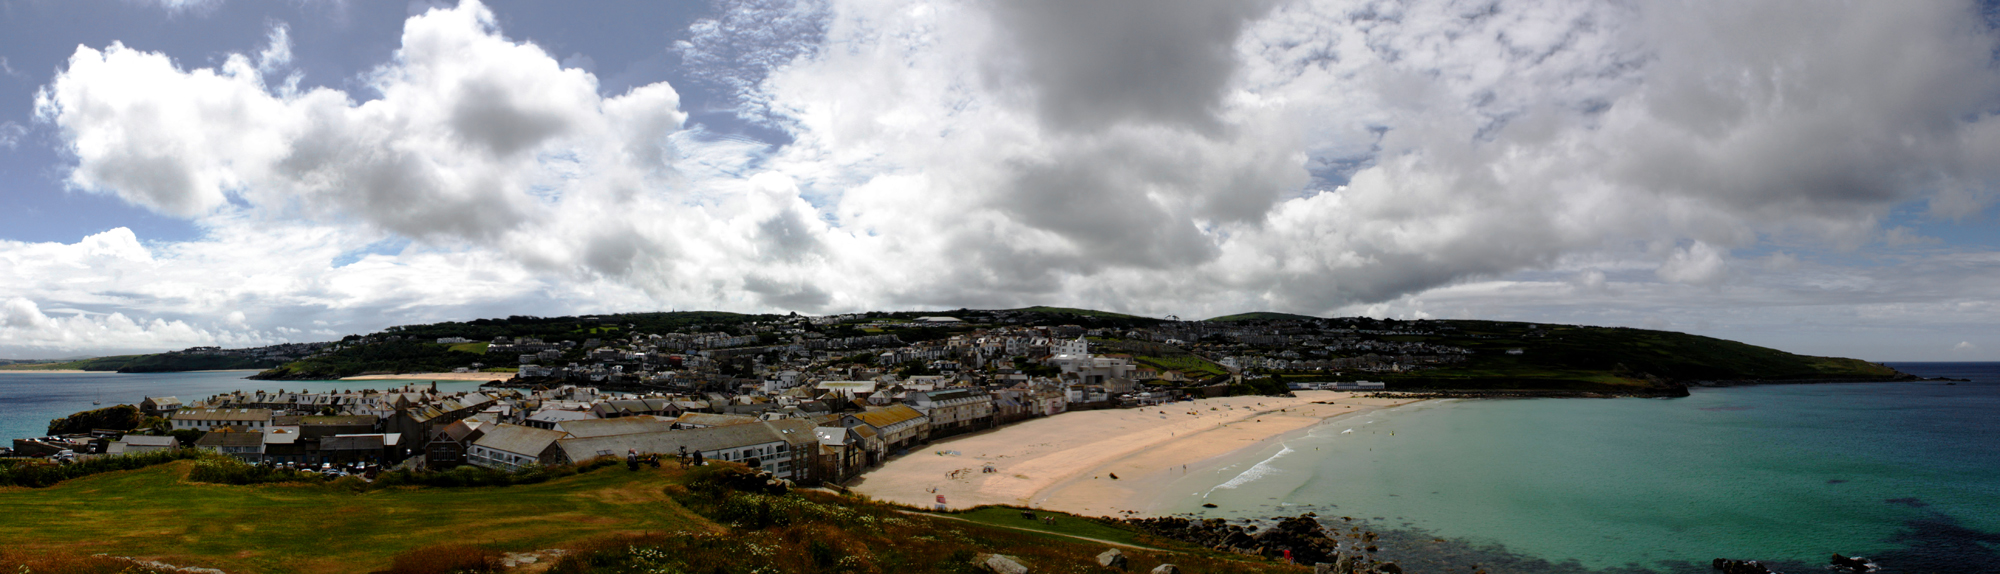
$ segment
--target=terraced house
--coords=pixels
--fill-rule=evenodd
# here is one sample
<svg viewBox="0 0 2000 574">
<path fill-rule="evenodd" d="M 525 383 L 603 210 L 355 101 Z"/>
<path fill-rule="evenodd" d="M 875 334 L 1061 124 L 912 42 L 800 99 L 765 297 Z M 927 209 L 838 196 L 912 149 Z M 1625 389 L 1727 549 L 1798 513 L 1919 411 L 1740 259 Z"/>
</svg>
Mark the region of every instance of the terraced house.
<svg viewBox="0 0 2000 574">
<path fill-rule="evenodd" d="M 209 431 L 226 427 L 253 430 L 270 426 L 274 411 L 267 409 L 182 408 L 174 412 L 172 418 L 172 428 L 176 430 L 187 429 Z"/>
<path fill-rule="evenodd" d="M 921 412 L 905 404 L 895 404 L 885 407 L 872 407 L 862 412 L 841 414 L 840 426 L 851 428 L 864 425 L 874 431 L 890 453 L 927 441 L 929 437 L 929 419 Z"/>
<path fill-rule="evenodd" d="M 959 388 L 924 392 L 911 392 L 906 395 L 905 402 L 928 418 L 929 433 L 932 438 L 991 427 L 994 419 L 994 396 L 986 391 L 977 389 Z"/>
</svg>

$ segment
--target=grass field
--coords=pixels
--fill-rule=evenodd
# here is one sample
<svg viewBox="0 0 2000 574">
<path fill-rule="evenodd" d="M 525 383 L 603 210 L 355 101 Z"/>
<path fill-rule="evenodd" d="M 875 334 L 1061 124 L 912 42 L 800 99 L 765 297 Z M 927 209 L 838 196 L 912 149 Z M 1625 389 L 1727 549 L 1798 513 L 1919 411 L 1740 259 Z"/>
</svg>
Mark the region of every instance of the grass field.
<svg viewBox="0 0 2000 574">
<path fill-rule="evenodd" d="M 769 572 L 841 572 L 876 573 L 973 572 L 971 561 L 981 553 L 1005 553 L 1045 572 L 1098 572 L 1091 558 L 1107 545 L 1060 535 L 1065 534 L 1140 546 L 1126 551 L 1138 572 L 1169 561 L 1195 572 L 1302 572 L 1306 570 L 1266 559 L 1216 553 L 1058 512 L 1055 527 L 1023 519 L 1014 508 L 986 508 L 941 519 L 866 500 L 813 491 L 779 495 L 707 494 L 691 489 L 690 476 L 744 471 L 728 463 L 686 471 L 674 465 L 634 472 L 616 466 L 528 485 L 470 488 L 396 487 L 357 493 L 328 484 L 233 486 L 185 482 L 191 463 L 182 461 L 133 470 L 98 474 L 39 489 L 0 488 L 0 506 L 9 510 L 0 521 L 0 571 L 11 573 L 24 564 L 89 563 L 92 555 L 128 556 L 179 565 L 218 568 L 231 573 L 334 573 L 387 571 L 413 556 L 568 549 L 575 553 L 554 562 L 552 573 L 692 572 L 730 574 Z M 113 561 L 109 567 L 36 568 L 84 574 L 128 571 Z M 456 569 L 398 569 L 402 572 L 448 572 Z M 755 517 L 768 525 L 744 524 Z"/>
<path fill-rule="evenodd" d="M 1158 542 L 1142 541 L 1134 531 L 1113 527 L 1096 521 L 1037 511 L 1037 516 L 1060 516 L 1052 526 L 1039 520 L 1023 519 L 1020 512 L 1025 509 L 1010 507 L 984 506 L 978 508 L 950 514 L 954 517 L 977 523 L 1019 529 L 1023 529 L 1096 539 L 1138 546 L 1147 546 Z"/>
<path fill-rule="evenodd" d="M 1197 378 L 1226 375 L 1226 369 L 1220 365 L 1193 355 L 1182 355 L 1172 357 L 1150 356 L 1135 356 L 1133 360 L 1140 365 L 1154 368 L 1161 371 L 1174 370 L 1180 371 L 1192 378 Z"/>
<path fill-rule="evenodd" d="M 485 342 L 472 342 L 470 343 L 463 343 L 451 345 L 448 350 L 462 352 L 477 354 L 485 354 L 491 343 Z"/>
<path fill-rule="evenodd" d="M 533 485 L 486 488 L 410 488 L 358 494 L 315 485 L 224 486 L 181 482 L 191 463 L 180 462 L 139 470 L 90 476 L 42 489 L 0 488 L 0 506 L 9 510 L 0 523 L 0 539 L 39 550 L 80 554 L 109 553 L 158 559 L 169 563 L 220 568 L 229 572 L 347 573 L 383 569 L 393 556 L 423 546 L 456 541 L 507 550 L 532 550 L 595 536 L 622 533 L 711 530 L 715 527 L 677 507 L 662 491 L 669 478 L 658 470 L 605 469 Z"/>
</svg>

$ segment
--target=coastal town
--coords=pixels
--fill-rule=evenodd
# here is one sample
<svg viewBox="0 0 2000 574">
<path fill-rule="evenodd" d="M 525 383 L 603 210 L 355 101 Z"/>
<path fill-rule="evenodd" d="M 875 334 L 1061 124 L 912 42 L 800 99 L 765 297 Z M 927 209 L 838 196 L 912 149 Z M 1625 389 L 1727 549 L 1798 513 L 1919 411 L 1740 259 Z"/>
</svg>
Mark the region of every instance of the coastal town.
<svg viewBox="0 0 2000 574">
<path fill-rule="evenodd" d="M 199 397 L 161 393 L 51 421 L 47 436 L 16 438 L 5 453 L 16 485 L 43 487 L 73 476 L 165 464 L 188 471 L 180 480 L 211 484 L 310 483 L 338 492 L 530 484 L 622 465 L 632 473 L 592 474 L 591 485 L 667 479 L 670 498 L 710 520 L 731 515 L 727 505 L 799 489 L 825 503 L 907 515 L 999 518 L 1002 529 L 1058 529 L 1076 519 L 1264 564 L 1321 566 L 1335 572 L 1399 572 L 1370 522 L 1328 523 L 1327 506 L 1280 518 L 1257 512 L 1257 502 L 1230 495 L 1188 497 L 1188 480 L 1222 489 L 1302 440 L 1398 441 L 1369 414 L 1438 397 L 1654 396 L 1715 378 L 1727 381 L 1774 373 L 1791 377 L 1872 377 L 1880 365 L 1852 362 L 1853 373 L 1772 369 L 1788 361 L 1820 366 L 1814 359 L 1750 348 L 1759 365 L 1713 375 L 1714 349 L 1742 349 L 1726 341 L 1653 331 L 1521 323 L 1305 317 L 1266 313 L 1193 322 L 1040 307 L 1033 310 L 866 313 L 818 317 L 687 312 L 549 318 L 517 317 L 397 327 L 329 342 L 256 349 L 195 348 L 137 358 L 118 369 L 280 356 L 290 360 L 247 378 L 238 389 Z M 1014 572 L 1012 557 L 978 554 L 964 558 L 995 572 Z M 499 562 L 508 569 L 556 555 L 527 553 Z M 1098 565 L 1114 568 L 1122 554 L 1099 548 Z"/>
<path fill-rule="evenodd" d="M 551 341 L 532 337 L 436 338 L 435 345 L 481 344 L 485 360 L 519 370 L 471 391 L 439 392 L 435 382 L 394 389 L 321 392 L 258 390 L 199 397 L 151 396 L 135 406 L 167 427 L 15 439 L 13 455 L 58 458 L 117 455 L 188 446 L 224 453 L 251 463 L 311 468 L 343 474 L 399 469 L 443 470 L 466 464 L 511 472 L 535 466 L 583 463 L 598 458 L 696 457 L 742 463 L 799 483 L 842 483 L 891 458 L 941 438 L 1071 411 L 1145 407 L 1242 391 L 1245 368 L 1399 370 L 1461 359 L 1466 351 L 1440 345 L 1383 343 L 1357 339 L 1351 329 L 1325 331 L 1263 325 L 1219 327 L 1187 322 L 1121 329 L 1067 325 L 968 325 L 957 317 L 928 316 L 886 321 L 852 315 L 743 322 L 733 331 L 638 333 L 591 316 L 577 322 L 593 331 L 623 332 L 624 336 Z M 909 343 L 890 333 L 827 338 L 820 331 L 844 323 L 863 323 L 867 329 L 959 333 Z M 291 347 L 323 353 L 386 342 L 398 335 L 376 335 L 331 344 Z M 1290 383 L 1293 389 L 1380 390 L 1381 382 Z M 1116 348 L 1178 353 L 1179 361 L 1094 349 L 1092 341 L 1115 341 Z M 1183 348 L 1226 353 L 1213 362 Z M 456 369 L 461 379 L 483 367 L 477 364 Z M 1158 368 L 1162 362 L 1191 365 L 1187 370 Z M 222 353 L 221 349 L 197 348 L 183 354 Z M 1350 358 L 1321 358 L 1341 352 L 1360 354 Z"/>
</svg>

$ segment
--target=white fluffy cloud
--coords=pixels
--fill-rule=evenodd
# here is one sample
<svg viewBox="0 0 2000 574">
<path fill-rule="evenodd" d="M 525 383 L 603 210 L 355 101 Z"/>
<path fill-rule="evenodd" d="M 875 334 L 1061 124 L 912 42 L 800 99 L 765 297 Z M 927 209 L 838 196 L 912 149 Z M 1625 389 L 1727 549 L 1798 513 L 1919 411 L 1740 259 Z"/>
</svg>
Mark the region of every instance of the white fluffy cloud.
<svg viewBox="0 0 2000 574">
<path fill-rule="evenodd" d="M 787 132 L 784 144 L 749 143 L 686 126 L 675 87 L 660 83 L 603 95 L 594 76 L 500 30 L 491 11 L 473 1 L 409 18 L 396 56 L 362 78 L 366 91 L 298 90 L 271 79 L 291 56 L 285 27 L 273 28 L 268 48 L 203 69 L 127 46 L 81 47 L 39 96 L 37 109 L 75 155 L 69 184 L 203 223 L 211 237 L 186 245 L 154 246 L 155 266 L 84 288 L 41 279 L 17 292 L 69 306 L 98 302 L 142 275 L 153 288 L 203 294 L 144 306 L 156 313 L 211 317 L 222 328 L 276 327 L 264 309 L 380 307 L 482 309 L 542 292 L 592 293 L 605 306 L 827 311 L 865 308 L 1060 303 L 1191 317 L 1250 309 L 1427 313 L 1421 300 L 1463 301 L 1464 289 L 1524 273 L 1563 272 L 1548 289 L 1602 298 L 1748 288 L 1800 264 L 1781 251 L 1761 266 L 1732 265 L 1733 251 L 1776 241 L 1833 251 L 1923 243 L 1880 223 L 1896 205 L 1924 204 L 1935 217 L 1974 217 L 1990 203 L 2000 149 L 2000 75 L 1990 66 L 1996 39 L 1969 4 L 1771 1 L 1616 4 L 1554 1 L 1470 6 L 1448 1 L 1116 2 L 1105 4 L 931 0 L 763 0 L 728 3 L 679 47 L 691 73 L 740 95 L 745 117 Z M 213 292 L 214 278 L 161 270 L 181 264 L 250 268 L 286 256 L 256 289 Z M 397 282 L 486 271 L 536 285 L 524 290 L 423 290 Z M 337 267 L 338 258 L 402 239 L 409 247 Z M 1976 290 L 1927 301 L 1980 301 Z M 6 253 L 56 247 L 11 244 Z"/>
</svg>

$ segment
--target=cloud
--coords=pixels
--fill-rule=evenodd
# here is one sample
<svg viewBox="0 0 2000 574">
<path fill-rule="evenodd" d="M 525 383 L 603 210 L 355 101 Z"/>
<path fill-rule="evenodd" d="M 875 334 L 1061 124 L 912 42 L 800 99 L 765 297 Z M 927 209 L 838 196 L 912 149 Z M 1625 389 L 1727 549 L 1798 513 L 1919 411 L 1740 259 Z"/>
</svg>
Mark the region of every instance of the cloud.
<svg viewBox="0 0 2000 574">
<path fill-rule="evenodd" d="M 10 149 L 15 149 L 19 144 L 27 135 L 27 128 L 18 123 L 9 120 L 9 121 L 0 122 L 0 145 Z"/>
<path fill-rule="evenodd" d="M 1708 284 L 1716 282 L 1724 276 L 1726 269 L 1726 263 L 1720 252 L 1704 243 L 1697 242 L 1685 248 L 1677 248 L 1659 268 L 1656 273 L 1663 280 L 1679 283 Z"/>
<path fill-rule="evenodd" d="M 289 36 L 289 26 L 283 23 L 279 23 L 272 26 L 268 34 L 268 46 L 258 53 L 256 60 L 256 66 L 261 73 L 268 74 L 280 68 L 290 65 L 293 57 L 292 48 L 292 43 Z"/>
<path fill-rule="evenodd" d="M 1331 0 L 1090 4 L 905 0 L 725 1 L 676 48 L 694 81 L 732 94 L 744 119 L 784 132 L 784 141 L 754 142 L 688 125 L 678 89 L 663 82 L 606 95 L 589 66 L 506 36 L 483 4 L 413 10 L 395 56 L 364 76 L 354 91 L 272 85 L 289 31 L 273 26 L 263 51 L 199 69 L 119 44 L 80 48 L 38 96 L 36 109 L 74 158 L 66 183 L 199 223 L 213 235 L 190 245 L 150 246 L 157 260 L 238 267 L 253 254 L 298 261 L 266 286 L 221 298 L 251 304 L 241 323 L 266 328 L 312 304 L 341 309 L 483 309 L 560 293 L 597 293 L 635 308 L 832 311 L 887 307 L 1064 304 L 1196 317 L 1258 308 L 1319 314 L 1344 310 L 1438 316 L 1492 309 L 1465 290 L 1530 298 L 1658 299 L 1640 320 L 1695 325 L 1669 302 L 1740 293 L 1744 305 L 1784 305 L 1776 292 L 1882 299 L 1893 278 L 1805 263 L 1818 250 L 1932 246 L 1902 227 L 1882 225 L 1894 207 L 1920 203 L 1940 217 L 1970 217 L 1990 202 L 2000 144 L 2000 74 L 1990 64 L 1996 38 L 1965 5 L 1802 2 L 1613 4 L 1552 1 L 1469 6 L 1443 0 L 1371 5 Z M 217 304 L 110 297 L 103 292 L 34 281 L 35 300 L 134 306 L 229 319 Z M 507 276 L 531 286 L 462 292 L 408 287 L 426 274 Z M 1976 292 L 1937 290 L 1882 305 L 1940 305 L 1977 300 Z M 336 270 L 329 262 L 393 237 L 413 240 L 402 254 L 368 254 Z M 215 279 L 132 268 L 170 288 L 196 293 Z M 1967 254 L 1922 252 L 1933 263 Z M 1764 284 L 1789 275 L 1794 291 Z M 1786 251 L 1749 259 L 1774 242 Z"/>
<path fill-rule="evenodd" d="M 211 12 L 225 3 L 225 0 L 127 0 L 135 3 L 161 7 L 171 14 L 190 13 L 190 12 L 204 15 Z"/>
</svg>

